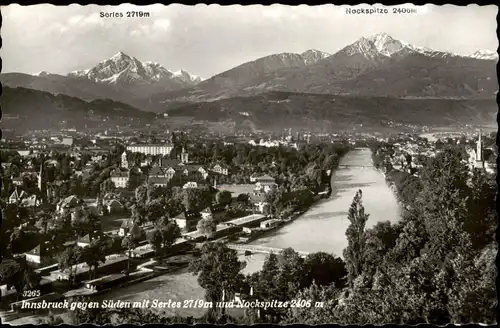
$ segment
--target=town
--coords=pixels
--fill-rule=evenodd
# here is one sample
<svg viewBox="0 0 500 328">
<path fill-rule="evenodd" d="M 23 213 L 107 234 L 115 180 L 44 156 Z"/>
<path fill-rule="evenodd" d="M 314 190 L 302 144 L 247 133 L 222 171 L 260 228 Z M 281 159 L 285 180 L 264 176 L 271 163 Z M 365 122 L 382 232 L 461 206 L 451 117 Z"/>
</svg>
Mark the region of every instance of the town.
<svg viewBox="0 0 500 328">
<path fill-rule="evenodd" d="M 246 255 L 254 253 L 280 253 L 280 249 L 246 244 L 293 221 L 321 199 L 330 196 L 332 190 L 331 179 L 343 156 L 358 147 L 371 147 L 373 165 L 384 174 L 397 193 L 402 180 L 418 176 L 428 160 L 450 146 L 463 149 L 463 159 L 470 170 L 480 169 L 491 175 L 496 174 L 496 134 L 452 135 L 433 140 L 421 136 L 402 133 L 386 137 L 361 135 L 335 135 L 293 134 L 288 128 L 281 137 L 265 139 L 254 136 L 213 137 L 205 139 L 194 137 L 180 131 L 169 132 L 166 137 L 84 138 L 71 131 L 62 131 L 59 136 L 21 138 L 14 141 L 2 140 L 2 174 L 4 187 L 2 191 L 2 246 L 3 261 L 0 266 L 2 306 L 12 319 L 24 315 L 26 302 L 55 301 L 78 296 L 92 297 L 120 287 L 138 283 L 185 267 L 197 257 L 206 241 L 219 242 Z"/>
</svg>

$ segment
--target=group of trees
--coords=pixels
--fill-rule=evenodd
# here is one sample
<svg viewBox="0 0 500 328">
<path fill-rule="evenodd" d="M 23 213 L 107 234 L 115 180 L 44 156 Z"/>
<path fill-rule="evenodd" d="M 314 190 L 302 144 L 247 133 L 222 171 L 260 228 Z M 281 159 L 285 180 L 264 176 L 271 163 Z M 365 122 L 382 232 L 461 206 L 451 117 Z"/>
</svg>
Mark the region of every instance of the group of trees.
<svg viewBox="0 0 500 328">
<path fill-rule="evenodd" d="M 401 197 L 402 204 L 413 204 L 404 211 L 402 220 L 396 224 L 380 223 L 366 231 L 362 226 L 366 216 L 363 212 L 358 194 L 354 203 L 358 210 L 350 211 L 349 218 L 352 223 L 347 232 L 349 243 L 344 255 L 349 273 L 349 284 L 345 291 L 342 303 L 337 305 L 329 318 L 336 322 L 357 324 L 390 322 L 408 324 L 425 323 L 444 324 L 452 322 L 463 323 L 474 322 L 491 323 L 495 322 L 496 304 L 494 278 L 494 260 L 497 247 L 494 238 L 496 217 L 494 201 L 495 193 L 494 181 L 479 169 L 471 175 L 467 166 L 462 159 L 460 150 L 448 148 L 429 161 L 421 173 L 420 183 L 421 187 L 413 199 Z M 397 191 L 413 187 L 409 183 L 400 185 Z"/>
</svg>

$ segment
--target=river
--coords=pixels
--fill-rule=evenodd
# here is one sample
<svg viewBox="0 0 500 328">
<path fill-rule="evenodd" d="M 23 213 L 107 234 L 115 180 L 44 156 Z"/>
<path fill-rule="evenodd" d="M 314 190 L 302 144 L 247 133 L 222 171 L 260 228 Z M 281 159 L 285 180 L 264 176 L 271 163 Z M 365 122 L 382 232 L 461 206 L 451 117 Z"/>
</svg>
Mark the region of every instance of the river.
<svg viewBox="0 0 500 328">
<path fill-rule="evenodd" d="M 291 247 L 298 251 L 314 252 L 323 251 L 342 257 L 343 250 L 347 245 L 345 231 L 349 224 L 347 213 L 356 192 L 361 189 L 363 193 L 363 203 L 365 207 L 365 212 L 370 215 L 367 224 L 367 229 L 379 221 L 387 221 L 396 222 L 399 218 L 399 210 L 396 198 L 385 182 L 384 176 L 372 166 L 370 150 L 364 148 L 350 151 L 340 160 L 340 165 L 350 165 L 369 166 L 365 168 L 355 167 L 340 168 L 332 174 L 332 193 L 330 198 L 321 201 L 311 208 L 299 218 L 280 229 L 256 241 L 251 244 L 280 248 Z M 196 300 L 204 298 L 204 290 L 198 285 L 196 277 L 183 270 L 175 273 L 157 277 L 138 284 L 114 290 L 99 296 L 99 300 L 109 300 L 138 301 L 157 299 L 161 301 L 173 301 Z M 254 254 L 246 257 L 241 254 L 240 259 L 248 263 L 243 273 L 249 273 L 260 270 L 266 255 L 262 254 Z M 200 315 L 206 310 L 200 309 L 160 309 L 166 315 Z"/>
<path fill-rule="evenodd" d="M 347 245 L 345 231 L 350 223 L 347 217 L 349 208 L 357 191 L 362 190 L 362 198 L 366 213 L 370 215 L 367 224 L 368 229 L 379 221 L 386 221 L 395 222 L 399 219 L 400 213 L 397 201 L 393 192 L 386 184 L 384 176 L 372 166 L 370 149 L 363 148 L 350 151 L 340 160 L 340 165 L 369 166 L 365 168 L 357 167 L 338 168 L 332 175 L 332 193 L 329 199 L 322 200 L 293 222 L 266 236 L 251 243 L 251 244 L 279 248 L 291 247 L 297 251 L 312 252 L 324 251 L 343 258 L 343 250 Z M 253 272 L 261 269 L 266 254 L 255 254 L 248 257 L 241 257 L 247 261 L 246 273 Z"/>
</svg>

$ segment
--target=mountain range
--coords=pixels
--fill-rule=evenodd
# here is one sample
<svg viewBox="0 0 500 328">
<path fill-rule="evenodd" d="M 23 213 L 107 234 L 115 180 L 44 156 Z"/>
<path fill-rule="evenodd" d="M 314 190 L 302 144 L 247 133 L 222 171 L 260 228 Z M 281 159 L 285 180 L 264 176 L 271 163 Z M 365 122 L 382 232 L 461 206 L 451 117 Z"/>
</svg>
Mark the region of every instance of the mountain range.
<svg viewBox="0 0 500 328">
<path fill-rule="evenodd" d="M 432 50 L 427 48 L 414 46 L 395 39 L 384 33 L 380 33 L 367 38 L 363 38 L 333 54 L 308 65 L 302 65 L 300 61 L 293 62 L 288 58 L 297 58 L 292 54 L 274 55 L 262 58 L 217 75 L 190 88 L 155 95 L 151 98 L 153 103 L 159 104 L 173 102 L 190 102 L 209 101 L 236 96 L 248 96 L 270 91 L 294 92 L 343 95 L 350 94 L 367 96 L 410 97 L 444 97 L 449 98 L 494 97 L 498 89 L 496 70 L 497 54 L 486 51 L 479 51 L 469 56 L 462 56 L 451 53 Z M 261 70 L 261 66 L 269 61 L 281 59 L 280 65 L 274 65 L 275 69 Z"/>
<path fill-rule="evenodd" d="M 246 96 L 253 103 L 265 99 L 271 94 L 293 94 L 294 100 L 302 97 L 307 100 L 295 102 L 310 106 L 324 101 L 305 101 L 319 95 L 382 99 L 390 98 L 397 99 L 386 103 L 396 107 L 397 100 L 434 99 L 464 100 L 469 99 L 493 99 L 498 91 L 496 68 L 499 54 L 486 50 L 479 50 L 467 56 L 416 46 L 393 38 L 385 33 L 379 33 L 368 37 L 363 37 L 333 54 L 315 50 L 309 50 L 302 53 L 282 53 L 269 55 L 243 64 L 204 80 L 185 71 L 173 72 L 154 62 L 142 62 L 136 58 L 120 52 L 89 69 L 72 72 L 66 75 L 52 74 L 45 72 L 33 75 L 18 73 L 0 74 L 0 81 L 5 86 L 26 88 L 75 97 L 88 101 L 99 99 L 108 99 L 130 105 L 143 110 L 180 116 L 181 109 L 194 116 L 206 118 L 206 113 L 213 113 L 212 119 L 217 120 L 226 106 L 243 107 L 235 113 L 244 112 Z M 288 107 L 278 106 L 296 120 L 301 109 L 294 106 Z M 216 112 L 214 106 L 219 106 Z"/>
</svg>

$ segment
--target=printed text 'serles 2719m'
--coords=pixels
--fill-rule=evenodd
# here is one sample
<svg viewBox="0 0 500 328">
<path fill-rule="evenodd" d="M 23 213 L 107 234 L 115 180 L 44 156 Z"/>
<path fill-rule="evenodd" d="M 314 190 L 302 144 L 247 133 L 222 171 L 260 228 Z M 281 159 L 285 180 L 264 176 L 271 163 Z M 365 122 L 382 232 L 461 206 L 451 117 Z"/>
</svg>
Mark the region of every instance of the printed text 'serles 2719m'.
<svg viewBox="0 0 500 328">
<path fill-rule="evenodd" d="M 125 12 L 100 12 L 100 18 L 145 18 L 150 17 L 150 13 L 149 12 L 139 11 L 129 11 Z"/>
</svg>

